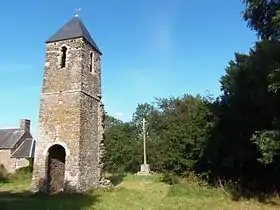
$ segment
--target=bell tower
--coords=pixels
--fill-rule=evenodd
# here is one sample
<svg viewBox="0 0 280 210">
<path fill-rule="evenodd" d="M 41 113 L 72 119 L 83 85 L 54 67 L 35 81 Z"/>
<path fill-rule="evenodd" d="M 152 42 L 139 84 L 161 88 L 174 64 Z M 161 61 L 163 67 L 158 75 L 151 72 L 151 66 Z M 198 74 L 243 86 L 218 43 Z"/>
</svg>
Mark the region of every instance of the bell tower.
<svg viewBox="0 0 280 210">
<path fill-rule="evenodd" d="M 92 188 L 101 187 L 105 185 L 110 185 L 109 181 L 105 180 L 102 175 L 103 141 L 104 128 L 103 123 L 103 118 L 104 112 L 101 100 L 101 52 L 88 31 L 79 17 L 75 16 L 68 22 L 57 32 L 46 41 L 46 54 L 43 84 L 40 104 L 38 130 L 38 134 L 34 162 L 34 167 L 31 188 L 32 191 L 45 191 L 49 192 L 62 191 L 85 191 Z"/>
</svg>

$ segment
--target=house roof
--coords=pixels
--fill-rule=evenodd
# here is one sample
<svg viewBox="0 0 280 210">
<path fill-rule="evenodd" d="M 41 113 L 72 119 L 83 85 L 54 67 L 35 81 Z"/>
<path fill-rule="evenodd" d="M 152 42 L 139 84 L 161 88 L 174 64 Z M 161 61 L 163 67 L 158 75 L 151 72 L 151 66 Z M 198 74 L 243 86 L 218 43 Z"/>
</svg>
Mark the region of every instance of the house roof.
<svg viewBox="0 0 280 210">
<path fill-rule="evenodd" d="M 24 131 L 20 129 L 0 129 L 0 149 L 8 149 L 12 148 L 17 141 L 21 138 L 24 133 Z"/>
<path fill-rule="evenodd" d="M 34 157 L 35 145 L 36 142 L 32 139 L 25 139 L 22 143 L 15 151 L 11 156 L 13 158 L 19 158 Z"/>
<path fill-rule="evenodd" d="M 82 21 L 79 17 L 73 17 L 70 21 L 66 23 L 63 27 L 50 37 L 46 42 L 47 43 L 48 43 L 65 40 L 69 39 L 78 38 L 82 37 L 88 41 L 92 46 L 96 50 L 101 54 L 102 54 L 100 50 L 88 31 Z"/>
</svg>

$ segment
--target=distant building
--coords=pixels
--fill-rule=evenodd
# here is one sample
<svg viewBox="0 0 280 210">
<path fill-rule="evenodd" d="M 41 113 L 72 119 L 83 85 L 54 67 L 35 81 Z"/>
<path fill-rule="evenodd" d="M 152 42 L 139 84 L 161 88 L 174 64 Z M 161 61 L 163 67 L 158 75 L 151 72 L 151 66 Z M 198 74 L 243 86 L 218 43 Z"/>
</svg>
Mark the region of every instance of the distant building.
<svg viewBox="0 0 280 210">
<path fill-rule="evenodd" d="M 29 162 L 27 158 L 34 156 L 35 142 L 30 132 L 30 120 L 22 119 L 20 123 L 20 127 L 18 128 L 0 129 L 0 164 L 3 164 L 9 173 L 13 173 L 17 169 L 23 167 L 28 166 Z"/>
</svg>

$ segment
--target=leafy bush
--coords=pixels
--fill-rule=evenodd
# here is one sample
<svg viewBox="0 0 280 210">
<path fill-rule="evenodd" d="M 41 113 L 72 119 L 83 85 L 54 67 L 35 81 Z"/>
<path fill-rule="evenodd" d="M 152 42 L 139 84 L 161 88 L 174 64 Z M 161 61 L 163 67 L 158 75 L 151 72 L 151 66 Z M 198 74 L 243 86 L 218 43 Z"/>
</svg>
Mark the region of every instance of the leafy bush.
<svg viewBox="0 0 280 210">
<path fill-rule="evenodd" d="M 9 174 L 6 169 L 4 165 L 2 164 L 0 164 L 0 182 L 3 181 L 7 180 L 9 175 Z"/>
<path fill-rule="evenodd" d="M 251 139 L 258 147 L 259 151 L 260 151 L 262 156 L 258 160 L 262 163 L 266 165 L 270 164 L 274 162 L 277 162 L 276 157 L 279 157 L 280 145 L 279 141 L 280 137 L 280 132 L 277 130 L 265 130 L 263 131 L 258 131 L 254 133 Z"/>
<path fill-rule="evenodd" d="M 27 167 L 23 167 L 16 169 L 16 173 L 21 173 L 19 174 L 26 173 L 31 173 L 32 171 L 29 166 L 25 166 Z"/>
<path fill-rule="evenodd" d="M 160 181 L 170 185 L 174 185 L 179 183 L 179 179 L 178 176 L 171 173 L 164 173 L 160 180 Z"/>
</svg>

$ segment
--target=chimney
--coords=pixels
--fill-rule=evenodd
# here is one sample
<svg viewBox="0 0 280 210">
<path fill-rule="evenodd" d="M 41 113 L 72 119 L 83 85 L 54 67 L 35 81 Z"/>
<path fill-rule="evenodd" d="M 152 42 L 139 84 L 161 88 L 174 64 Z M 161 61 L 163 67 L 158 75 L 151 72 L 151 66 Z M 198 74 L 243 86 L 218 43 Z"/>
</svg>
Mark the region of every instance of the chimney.
<svg viewBox="0 0 280 210">
<path fill-rule="evenodd" d="M 30 120 L 26 119 L 21 119 L 20 124 L 20 129 L 25 131 L 30 132 Z"/>
</svg>

